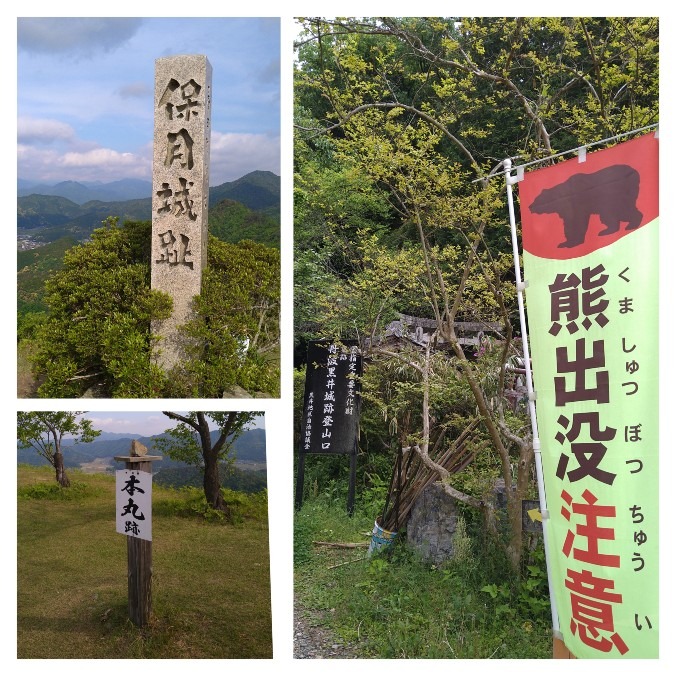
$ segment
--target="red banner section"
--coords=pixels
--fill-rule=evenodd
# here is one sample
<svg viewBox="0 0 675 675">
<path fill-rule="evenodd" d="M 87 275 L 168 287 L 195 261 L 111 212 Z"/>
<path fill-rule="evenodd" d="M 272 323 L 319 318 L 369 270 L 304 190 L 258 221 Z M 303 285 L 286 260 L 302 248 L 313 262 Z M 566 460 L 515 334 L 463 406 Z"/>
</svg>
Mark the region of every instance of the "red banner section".
<svg viewBox="0 0 675 675">
<path fill-rule="evenodd" d="M 571 160 L 527 174 L 527 179 L 519 184 L 519 191 L 522 219 L 528 221 L 528 227 L 523 229 L 523 246 L 526 251 L 538 257 L 563 260 L 580 257 L 612 244 L 658 216 L 658 160 L 658 141 L 652 133 L 598 152 L 588 154 L 585 163 Z"/>
</svg>

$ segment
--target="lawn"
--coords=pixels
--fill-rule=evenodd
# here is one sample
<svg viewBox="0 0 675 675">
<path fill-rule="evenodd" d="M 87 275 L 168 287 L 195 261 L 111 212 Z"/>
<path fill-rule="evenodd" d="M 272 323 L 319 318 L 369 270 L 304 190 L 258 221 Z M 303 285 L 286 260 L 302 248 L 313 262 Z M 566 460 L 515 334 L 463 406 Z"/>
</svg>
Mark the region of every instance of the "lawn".
<svg viewBox="0 0 675 675">
<path fill-rule="evenodd" d="M 65 490 L 56 487 L 51 469 L 20 466 L 18 470 L 18 658 L 272 658 L 269 540 L 266 510 L 260 508 L 261 497 L 239 499 L 235 524 L 205 520 L 195 506 L 194 493 L 153 486 L 153 611 L 150 624 L 141 629 L 129 622 L 127 607 L 127 549 L 124 535 L 115 532 L 114 477 L 101 474 L 93 475 L 71 472 L 72 487 Z"/>
</svg>

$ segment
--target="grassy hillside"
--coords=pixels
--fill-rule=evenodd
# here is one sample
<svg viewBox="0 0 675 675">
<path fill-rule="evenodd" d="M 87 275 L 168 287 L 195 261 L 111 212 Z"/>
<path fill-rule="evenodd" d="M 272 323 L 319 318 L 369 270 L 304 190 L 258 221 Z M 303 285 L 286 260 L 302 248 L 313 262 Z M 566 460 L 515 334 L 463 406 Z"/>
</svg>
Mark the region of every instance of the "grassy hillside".
<svg viewBox="0 0 675 675">
<path fill-rule="evenodd" d="M 209 232 L 221 240 L 230 243 L 237 243 L 245 238 L 270 246 L 280 248 L 280 238 L 279 219 L 258 211 L 252 211 L 241 203 L 230 199 L 223 199 L 212 207 L 209 211 Z"/>
<path fill-rule="evenodd" d="M 38 195 L 18 198 L 17 217 L 17 226 L 19 233 L 29 234 L 36 240 L 50 242 L 65 236 L 70 236 L 80 240 L 90 236 L 91 232 L 109 217 L 119 217 L 120 221 L 129 220 L 149 220 L 152 216 L 151 198 L 112 202 L 90 201 L 80 206 L 62 197 Z"/>
<path fill-rule="evenodd" d="M 26 197 L 19 197 L 17 205 L 17 227 L 22 228 L 35 228 L 50 225 L 56 226 L 65 224 L 73 217 L 78 215 L 81 211 L 78 205 L 67 198 L 58 196 L 31 195 Z"/>
<path fill-rule="evenodd" d="M 264 468 L 260 469 L 235 467 L 230 471 L 223 467 L 220 474 L 221 478 L 221 486 L 233 490 L 246 493 L 256 493 L 267 488 L 266 472 Z M 181 467 L 161 469 L 153 479 L 158 484 L 175 487 L 182 487 L 186 486 L 201 487 L 204 479 L 202 471 L 196 467 Z"/>
<path fill-rule="evenodd" d="M 298 613 L 309 625 L 318 625 L 334 634 L 337 642 L 345 643 L 362 658 L 451 659 L 534 659 L 551 658 L 550 618 L 543 547 L 530 551 L 527 577 L 513 587 L 505 557 L 485 535 L 480 519 L 470 520 L 471 513 L 465 510 L 453 539 L 454 557 L 443 563 L 433 564 L 423 560 L 405 544 L 405 531 L 392 548 L 367 557 L 365 548 L 335 548 L 317 545 L 317 541 L 365 544 L 369 542 L 375 515 L 382 512 L 381 487 L 364 494 L 351 517 L 346 512 L 346 493 L 333 482 L 330 490 L 310 496 L 295 514 L 294 527 L 295 600 Z"/>
<path fill-rule="evenodd" d="M 224 199 L 234 200 L 240 202 L 252 210 L 261 211 L 278 215 L 280 207 L 280 177 L 270 171 L 254 171 L 234 181 L 210 188 L 209 204 L 215 204 Z"/>
<path fill-rule="evenodd" d="M 66 251 L 77 243 L 73 237 L 65 237 L 39 248 L 17 252 L 17 294 L 18 310 L 20 315 L 32 311 L 45 311 L 46 307 L 43 302 L 44 288 L 44 282 L 52 272 L 63 267 L 63 257 Z"/>
<path fill-rule="evenodd" d="M 238 525 L 229 525 L 219 521 L 208 522 L 194 511 L 198 502 L 195 492 L 177 491 L 153 485 L 153 615 L 149 626 L 139 630 L 127 618 L 127 562 L 125 537 L 115 532 L 114 479 L 110 476 L 73 473 L 74 486 L 65 491 L 56 487 L 51 470 L 21 466 L 18 470 L 18 658 L 272 658 L 268 528 L 264 496 L 248 497 L 229 492 L 226 496 L 236 512 Z"/>
</svg>

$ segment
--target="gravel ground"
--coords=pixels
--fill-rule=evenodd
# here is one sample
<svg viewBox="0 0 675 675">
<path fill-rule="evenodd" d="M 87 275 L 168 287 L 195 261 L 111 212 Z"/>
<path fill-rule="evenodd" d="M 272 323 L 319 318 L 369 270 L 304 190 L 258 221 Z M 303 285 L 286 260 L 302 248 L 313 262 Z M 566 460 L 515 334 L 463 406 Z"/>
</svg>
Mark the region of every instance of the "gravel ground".
<svg viewBox="0 0 675 675">
<path fill-rule="evenodd" d="M 296 600 L 294 607 L 294 659 L 351 659 L 362 658 L 355 645 L 345 643 L 339 638 L 321 626 L 322 618 L 320 613 L 311 611 L 299 605 Z"/>
</svg>

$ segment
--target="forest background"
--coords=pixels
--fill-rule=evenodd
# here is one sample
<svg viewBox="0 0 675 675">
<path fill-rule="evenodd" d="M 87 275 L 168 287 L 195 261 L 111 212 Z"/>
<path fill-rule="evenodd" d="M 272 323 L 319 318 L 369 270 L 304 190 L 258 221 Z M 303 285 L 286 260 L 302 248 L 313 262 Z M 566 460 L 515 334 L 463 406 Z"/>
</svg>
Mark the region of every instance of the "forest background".
<svg viewBox="0 0 675 675">
<path fill-rule="evenodd" d="M 359 448 L 361 503 L 370 507 L 369 518 L 380 515 L 396 454 L 413 453 L 443 479 L 443 490 L 467 507 L 468 544 L 475 554 L 445 577 L 462 578 L 464 593 L 488 594 L 494 604 L 479 620 L 481 633 L 499 633 L 494 644 L 474 645 L 473 657 L 499 653 L 502 645 L 518 643 L 513 659 L 531 643 L 525 634 L 506 636 L 492 619 L 501 615 L 519 622 L 544 620 L 540 562 L 527 545 L 522 526 L 521 501 L 536 496 L 531 432 L 523 393 L 515 375 L 523 359 L 515 298 L 514 274 L 503 177 L 487 178 L 502 171 L 506 156 L 521 165 L 659 122 L 659 30 L 657 18 L 381 18 L 373 19 L 305 19 L 299 36 L 295 77 L 295 334 L 298 390 L 302 388 L 304 347 L 308 339 L 323 337 L 358 339 L 364 352 L 363 403 Z M 439 635 L 433 617 L 418 619 L 421 640 L 403 649 L 405 630 L 395 639 L 390 638 L 397 615 L 381 607 L 370 612 L 366 609 L 350 624 L 345 611 L 335 622 L 347 635 L 358 621 L 358 638 L 385 656 L 450 656 L 464 638 Z M 295 523 L 316 535 L 328 518 L 330 495 L 344 495 L 347 462 L 318 456 L 310 465 L 306 504 Z M 425 348 L 385 339 L 385 328 L 401 314 L 419 317 L 435 326 Z M 467 348 L 455 326 L 459 320 L 501 326 L 486 333 L 478 346 Z M 455 476 L 434 462 L 434 453 L 467 451 L 473 461 Z M 311 567 L 311 555 L 298 535 L 296 561 L 300 576 Z M 308 571 L 304 595 L 316 602 L 340 603 L 337 592 L 318 600 Z M 490 495 L 498 480 L 504 487 L 506 510 L 495 509 Z M 324 515 L 307 516 L 313 499 L 327 507 Z M 381 641 L 369 629 L 379 623 L 390 639 Z M 389 577 L 404 568 L 398 560 L 387 567 Z M 341 587 L 343 591 L 360 583 L 357 576 Z M 452 607 L 434 610 L 450 616 Z M 342 600 L 353 610 L 354 597 Z"/>
</svg>

